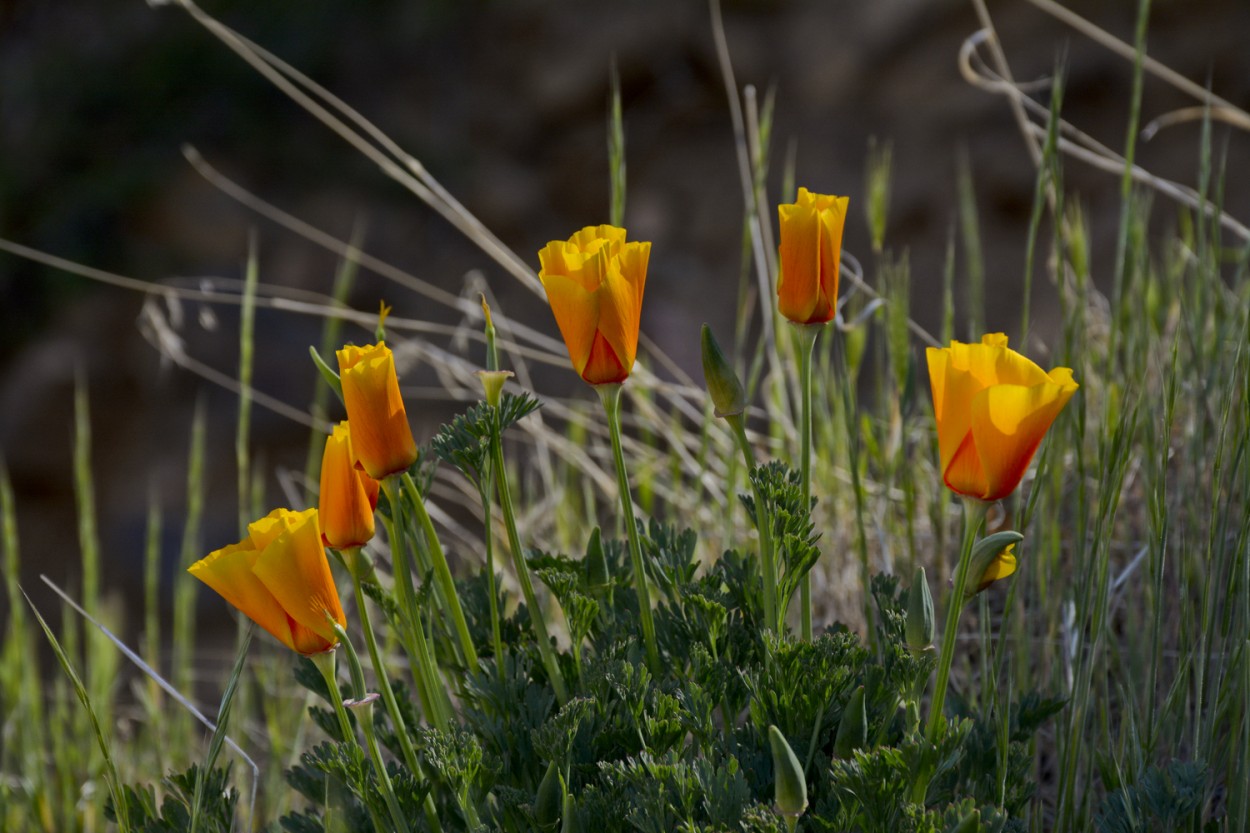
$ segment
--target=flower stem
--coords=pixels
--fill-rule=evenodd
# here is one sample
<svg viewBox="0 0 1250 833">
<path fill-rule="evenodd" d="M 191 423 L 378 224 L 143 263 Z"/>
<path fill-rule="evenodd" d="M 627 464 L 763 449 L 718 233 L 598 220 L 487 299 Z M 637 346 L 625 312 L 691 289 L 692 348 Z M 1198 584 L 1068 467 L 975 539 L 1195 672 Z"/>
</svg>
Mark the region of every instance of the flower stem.
<svg viewBox="0 0 1250 833">
<path fill-rule="evenodd" d="M 389 681 L 373 629 L 363 590 L 362 574 L 366 571 L 365 555 L 360 548 L 354 548 L 343 552 L 344 559 L 348 565 L 353 584 L 355 599 L 359 617 L 380 693 L 393 725 L 406 763 L 412 772 L 418 772 L 418 760 L 397 702 Z"/>
<path fill-rule="evenodd" d="M 476 671 L 478 663 L 478 656 L 472 640 L 445 554 L 431 519 L 425 507 L 423 498 L 409 474 L 405 471 L 402 476 L 402 482 L 416 513 L 418 521 L 429 545 L 433 560 L 433 569 L 435 580 L 450 611 L 453 624 L 457 634 L 461 650 L 469 673 Z"/>
<path fill-rule="evenodd" d="M 334 629 L 347 655 L 355 702 L 353 707 L 359 710 L 358 722 L 366 739 L 366 745 L 374 764 L 380 789 L 397 833 L 407 833 L 409 826 L 398 801 L 376 737 L 376 731 L 372 717 L 372 702 L 367 693 L 362 664 L 344 629 L 335 621 Z M 341 699 L 336 707 L 345 708 Z"/>
<path fill-rule="evenodd" d="M 309 658 L 319 670 L 327 686 L 335 713 L 338 720 L 344 743 L 355 743 L 355 738 L 338 685 L 336 672 L 335 649 L 309 656 Z M 384 829 L 382 820 L 377 816 L 372 803 L 365 801 L 365 805 L 373 821 L 375 828 Z M 365 787 L 362 783 L 359 787 L 364 793 Z"/>
<path fill-rule="evenodd" d="M 480 498 L 484 514 L 484 528 L 485 562 L 494 658 L 498 675 L 502 679 L 504 664 L 504 649 L 501 632 L 501 623 L 496 582 L 494 559 L 494 537 L 490 496 L 494 487 L 493 472 L 487 472 L 479 485 Z"/>
<path fill-rule="evenodd" d="M 757 529 L 760 541 L 760 556 L 764 595 L 763 603 L 766 629 L 771 632 L 780 629 L 781 624 L 778 620 L 775 556 L 771 536 L 771 519 L 761 493 L 752 482 L 756 509 Z M 733 430 L 748 470 L 748 476 L 755 467 L 754 452 L 747 437 L 742 414 L 733 414 L 726 417 L 727 422 Z"/>
<path fill-rule="evenodd" d="M 491 422 L 490 444 L 497 492 L 504 517 L 513 562 L 535 634 L 540 655 L 559 704 L 563 706 L 568 700 L 566 685 L 553 649 L 542 611 L 537 602 L 517 527 L 502 450 L 501 430 L 496 407 Z"/>
<path fill-rule="evenodd" d="M 336 674 L 335 651 L 332 649 L 321 653 L 310 655 L 309 659 L 316 665 L 326 683 L 344 742 L 351 742 L 355 737 L 343 703 L 341 693 L 338 686 Z"/>
<path fill-rule="evenodd" d="M 422 774 L 422 770 L 397 701 L 389 681 L 373 629 L 363 590 L 362 577 L 368 569 L 367 557 L 359 547 L 342 552 L 352 579 L 356 604 L 379 690 L 401 748 L 405 763 L 413 775 Z M 441 827 L 431 797 L 427 794 L 424 808 L 427 824 L 434 831 L 440 831 Z"/>
<path fill-rule="evenodd" d="M 803 506 L 810 511 L 811 503 L 811 477 L 812 393 L 811 373 L 813 348 L 823 324 L 795 325 L 796 347 L 799 358 L 799 383 L 801 399 L 800 449 L 800 470 Z M 813 635 L 810 570 L 802 576 L 800 583 L 801 638 L 811 642 Z"/>
<path fill-rule="evenodd" d="M 625 521 L 640 613 L 640 617 L 649 666 L 652 673 L 658 677 L 661 669 L 649 594 L 639 538 L 622 450 L 620 426 L 620 394 L 623 387 L 619 384 L 603 384 L 595 386 L 607 416 L 618 480 L 618 490 Z"/>
<path fill-rule="evenodd" d="M 450 719 L 450 706 L 426 639 L 419 613 L 416 609 L 415 597 L 407 551 L 402 534 L 403 525 L 401 521 L 402 508 L 395 476 L 382 480 L 382 487 L 391 507 L 390 517 L 384 518 L 393 561 L 393 572 L 397 591 L 401 623 L 400 631 L 401 639 L 412 663 L 418 698 L 427 719 L 438 728 L 445 728 Z"/>
<path fill-rule="evenodd" d="M 988 503 L 972 498 L 964 498 L 964 527 L 962 547 L 953 590 L 948 597 L 943 639 L 939 661 L 937 679 L 926 728 L 926 739 L 931 743 L 935 743 L 943 715 L 944 704 L 954 652 L 959 617 L 962 610 L 972 552 L 977 533 L 985 517 Z"/>
</svg>

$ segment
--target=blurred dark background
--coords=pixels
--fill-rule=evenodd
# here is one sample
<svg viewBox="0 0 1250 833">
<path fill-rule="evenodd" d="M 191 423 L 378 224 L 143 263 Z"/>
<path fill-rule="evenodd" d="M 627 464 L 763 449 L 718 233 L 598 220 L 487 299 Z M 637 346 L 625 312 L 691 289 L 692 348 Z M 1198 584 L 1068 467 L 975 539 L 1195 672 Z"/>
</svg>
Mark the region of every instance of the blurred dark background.
<svg viewBox="0 0 1250 833">
<path fill-rule="evenodd" d="M 698 379 L 697 329 L 703 319 L 728 335 L 738 282 L 742 206 L 730 120 L 705 3 L 692 2 L 337 2 L 263 3 L 205 0 L 204 8 L 302 70 L 368 116 L 416 157 L 504 241 L 529 260 L 545 242 L 607 219 L 608 185 L 605 125 L 611 61 L 619 67 L 626 125 L 629 236 L 655 241 L 642 328 Z M 242 277 L 249 230 L 256 230 L 263 282 L 329 291 L 336 257 L 255 216 L 210 186 L 184 161 L 179 147 L 191 143 L 214 165 L 269 201 L 343 239 L 363 220 L 366 250 L 453 292 L 477 269 L 511 313 L 557 335 L 546 307 L 432 212 L 287 99 L 178 8 L 151 8 L 140 0 L 0 0 L 0 236 L 81 263 L 145 280 Z M 996 329 L 1015 327 L 1035 173 L 1005 101 L 967 86 L 957 74 L 957 49 L 979 25 L 966 0 L 725 0 L 725 24 L 738 82 L 776 90 L 772 202 L 788 146 L 795 149 L 797 184 L 853 198 L 844 246 L 871 264 L 864 210 L 864 162 L 870 137 L 893 141 L 894 177 L 887 246 L 911 254 L 915 316 L 936 328 L 945 248 L 956 216 L 956 157 L 966 148 L 974 176 L 989 280 L 988 319 Z M 142 297 L 0 253 L 0 448 L 15 486 L 26 583 L 41 570 L 72 583 L 78 557 L 71 460 L 74 373 L 85 374 L 91 395 L 95 475 L 107 586 L 132 593 L 139 584 L 145 505 L 154 488 L 165 511 L 166 582 L 175 572 L 191 412 L 201 396 L 210 415 L 204 552 L 235 540 L 234 396 L 162 363 L 135 328 Z M 1112 148 L 1123 146 L 1132 67 L 1020 0 L 1003 0 L 990 6 L 1017 79 L 1047 76 L 1063 54 L 1068 75 L 1064 115 Z M 1158 0 L 1152 10 L 1149 53 L 1240 106 L 1250 106 L 1250 5 L 1242 0 Z M 286 402 L 304 407 L 316 381 L 305 352 L 320 337 L 318 320 L 260 311 L 256 385 Z M 1065 185 L 1082 200 L 1092 224 L 1095 280 L 1109 284 L 1119 179 L 1068 160 Z M 188 307 L 182 334 L 193 356 L 227 373 L 237 366 L 237 309 Z M 1200 124 L 1172 127 L 1139 148 L 1139 163 L 1159 175 L 1196 183 Z M 272 465 L 302 466 L 307 432 L 259 409 L 253 430 L 255 452 Z M 1227 207 L 1236 217 L 1250 217 L 1250 137 L 1216 126 L 1216 145 L 1227 150 Z M 363 273 L 352 305 L 372 311 L 383 296 L 404 317 L 443 316 L 425 301 Z M 1132 39 L 1135 1 L 1087 0 L 1077 10 L 1123 39 Z M 1147 81 L 1143 120 L 1194 102 L 1159 83 Z M 1034 303 L 1041 337 L 1055 328 L 1050 288 L 1040 271 Z M 446 414 L 409 405 L 419 439 L 425 439 Z M 432 372 L 415 367 L 405 383 L 434 384 Z M 1176 208 L 1158 198 L 1154 214 L 1171 223 Z M 282 500 L 271 477 L 267 504 Z"/>
</svg>

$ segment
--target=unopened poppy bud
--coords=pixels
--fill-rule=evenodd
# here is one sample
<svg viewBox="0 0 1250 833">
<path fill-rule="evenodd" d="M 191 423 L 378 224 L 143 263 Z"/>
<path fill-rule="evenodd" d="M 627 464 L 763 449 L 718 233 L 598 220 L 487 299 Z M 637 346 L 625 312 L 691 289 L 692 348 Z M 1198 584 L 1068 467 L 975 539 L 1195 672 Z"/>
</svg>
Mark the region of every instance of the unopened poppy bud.
<svg viewBox="0 0 1250 833">
<path fill-rule="evenodd" d="M 582 827 L 577 818 L 575 803 L 572 794 L 566 791 L 564 795 L 561 830 L 561 833 L 581 833 Z"/>
<path fill-rule="evenodd" d="M 506 380 L 514 375 L 512 371 L 489 370 L 477 371 L 483 386 L 487 403 L 492 407 L 497 408 L 501 401 L 503 387 Z"/>
<path fill-rule="evenodd" d="M 919 703 L 914 700 L 909 700 L 905 705 L 905 717 L 908 730 L 907 734 L 911 734 L 918 730 L 920 722 Z"/>
<path fill-rule="evenodd" d="M 706 387 L 714 405 L 714 415 L 721 418 L 743 413 L 746 406 L 746 397 L 744 389 L 736 373 L 724 355 L 709 326 L 705 322 L 702 326 L 701 336 L 702 348 L 702 361 Z"/>
<path fill-rule="evenodd" d="M 387 305 L 384 301 L 379 301 L 379 314 L 377 324 L 375 328 L 375 341 L 380 343 L 386 340 L 385 322 L 392 310 L 391 306 Z"/>
<path fill-rule="evenodd" d="M 964 600 L 968 601 L 997 581 L 1013 574 L 1016 569 L 1016 559 L 1012 549 L 1024 538 L 1019 532 L 1007 530 L 985 537 L 974 546 L 969 563 L 969 581 L 964 594 Z"/>
<path fill-rule="evenodd" d="M 600 527 L 596 526 L 592 531 L 585 556 L 585 566 L 587 577 L 587 586 L 591 588 L 602 588 L 607 586 L 611 580 L 610 573 L 602 540 Z"/>
<path fill-rule="evenodd" d="M 837 758 L 848 759 L 852 757 L 854 750 L 867 746 L 867 736 L 868 732 L 866 706 L 863 686 L 859 686 L 854 691 L 842 714 L 835 737 L 834 754 Z"/>
<path fill-rule="evenodd" d="M 484 318 L 484 334 L 486 342 L 486 368 L 489 372 L 498 370 L 498 356 L 496 346 L 496 332 L 489 305 L 483 292 L 480 296 L 480 303 Z"/>
<path fill-rule="evenodd" d="M 934 607 L 924 568 L 918 566 L 909 590 L 905 632 L 907 644 L 914 652 L 921 652 L 931 647 L 935 633 L 935 620 Z"/>
<path fill-rule="evenodd" d="M 769 726 L 769 738 L 773 759 L 775 782 L 775 801 L 777 810 L 792 820 L 802 815 L 807 807 L 807 790 L 803 768 L 780 730 L 774 725 Z"/>
<path fill-rule="evenodd" d="M 562 781 L 557 764 L 553 761 L 549 766 L 538 788 L 533 810 L 535 819 L 539 826 L 545 829 L 553 829 L 559 821 L 563 802 L 563 790 Z"/>
</svg>

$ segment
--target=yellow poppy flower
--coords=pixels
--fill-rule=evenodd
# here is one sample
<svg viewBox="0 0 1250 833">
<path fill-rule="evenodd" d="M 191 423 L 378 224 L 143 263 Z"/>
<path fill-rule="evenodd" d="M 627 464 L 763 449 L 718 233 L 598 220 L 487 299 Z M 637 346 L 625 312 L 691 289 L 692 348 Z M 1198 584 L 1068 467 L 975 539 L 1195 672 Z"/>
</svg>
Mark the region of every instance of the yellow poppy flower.
<svg viewBox="0 0 1250 833">
<path fill-rule="evenodd" d="M 651 244 L 647 242 L 625 242 L 626 230 L 609 225 L 585 227 L 566 241 L 552 241 L 539 252 L 540 277 L 575 370 L 588 383 L 594 385 L 623 382 L 631 372 L 636 356 L 642 301 Z"/>
<path fill-rule="evenodd" d="M 787 319 L 800 324 L 825 323 L 836 317 L 841 243 L 849 198 L 811 193 L 805 188 L 799 188 L 796 203 L 779 205 L 780 240 L 779 253 L 778 309 Z"/>
<path fill-rule="evenodd" d="M 238 543 L 216 550 L 187 570 L 292 650 L 308 656 L 334 648 L 338 641 L 326 615 L 345 626 L 345 619 L 323 547 L 316 508 L 297 513 L 278 508 L 267 516 L 249 525 L 248 536 Z"/>
<path fill-rule="evenodd" d="M 349 345 L 337 351 L 343 397 L 352 433 L 352 444 L 359 463 L 366 473 L 376 481 L 405 470 L 417 459 L 418 451 L 409 426 L 403 401 L 399 389 L 393 354 L 384 343 L 361 347 Z"/>
<path fill-rule="evenodd" d="M 1007 346 L 1007 337 L 1001 333 L 985 335 L 979 345 L 955 342 L 949 347 L 926 350 L 944 483 L 955 492 L 985 501 L 999 500 L 1015 490 L 1048 429 L 1078 387 L 1069 368 L 1057 368 L 1048 372 Z"/>
<path fill-rule="evenodd" d="M 379 488 L 378 482 L 356 467 L 349 422 L 343 421 L 336 426 L 326 440 L 321 468 L 319 506 L 323 540 L 327 545 L 339 550 L 362 546 L 373 537 L 375 530 L 374 512 Z"/>
</svg>

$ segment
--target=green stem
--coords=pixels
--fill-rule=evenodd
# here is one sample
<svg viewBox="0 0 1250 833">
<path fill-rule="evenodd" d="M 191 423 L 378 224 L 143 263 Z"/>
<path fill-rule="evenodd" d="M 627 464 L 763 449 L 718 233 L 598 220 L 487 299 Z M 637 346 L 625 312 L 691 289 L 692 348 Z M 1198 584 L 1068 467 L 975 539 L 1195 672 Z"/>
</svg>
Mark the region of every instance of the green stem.
<svg viewBox="0 0 1250 833">
<path fill-rule="evenodd" d="M 400 521 L 402 509 L 394 476 L 383 479 L 381 484 L 391 507 L 390 516 L 384 518 L 391 550 L 401 620 L 400 635 L 413 666 L 414 680 L 425 717 L 438 728 L 445 728 L 450 719 L 450 707 L 431 653 L 425 639 L 424 629 L 416 605 L 407 550 L 402 535 L 403 526 Z"/>
<path fill-rule="evenodd" d="M 499 610 L 494 561 L 494 538 L 490 495 L 493 488 L 493 473 L 488 472 L 483 478 L 479 487 L 484 516 L 484 531 L 485 561 L 492 635 L 492 643 L 497 673 L 502 680 L 504 664 L 504 649 L 501 633 L 501 620 Z"/>
<path fill-rule="evenodd" d="M 338 686 L 335 668 L 335 650 L 331 650 L 309 656 L 320 672 L 326 682 L 332 704 L 339 723 L 344 742 L 352 742 L 355 737 L 343 703 L 341 693 Z"/>
<path fill-rule="evenodd" d="M 601 399 L 608 421 L 618 481 L 618 491 L 625 520 L 642 628 L 649 666 L 653 674 L 658 677 L 661 671 L 658 648 L 641 548 L 627 475 L 622 451 L 620 425 L 620 394 L 623 387 L 619 384 L 602 384 L 595 387 Z"/>
<path fill-rule="evenodd" d="M 973 546 L 978 531 L 983 521 L 989 504 L 974 498 L 964 497 L 964 530 L 962 547 L 953 590 L 948 597 L 943 639 L 935 688 L 926 729 L 926 738 L 931 744 L 936 742 L 938 730 L 942 722 L 944 704 L 952 664 L 960 614 L 962 610 Z"/>
<path fill-rule="evenodd" d="M 361 623 L 380 693 L 398 740 L 407 767 L 414 775 L 422 773 L 421 767 L 386 671 L 372 626 L 363 590 L 362 576 L 366 573 L 369 565 L 364 561 L 367 557 L 359 547 L 342 552 L 353 582 L 355 599 Z M 434 831 L 442 831 L 431 796 L 427 794 L 424 808 L 428 826 Z"/>
<path fill-rule="evenodd" d="M 796 347 L 799 357 L 799 382 L 801 395 L 800 454 L 800 470 L 803 506 L 811 510 L 811 436 L 812 432 L 811 417 L 812 404 L 811 377 L 812 353 L 816 339 L 824 325 L 820 324 L 795 325 Z M 811 642 L 813 634 L 810 571 L 802 576 L 800 583 L 801 638 Z"/>
<path fill-rule="evenodd" d="M 471 673 L 477 669 L 478 656 L 472 640 L 445 554 L 432 521 L 425 507 L 423 498 L 409 474 L 405 471 L 402 476 L 402 481 L 417 515 L 417 520 L 426 537 L 432 555 L 435 581 L 450 611 L 467 669 Z"/>
<path fill-rule="evenodd" d="M 760 549 L 761 570 L 763 574 L 765 624 L 768 631 L 781 630 L 782 624 L 778 619 L 777 582 L 774 550 L 771 537 L 771 520 L 761 492 L 752 482 L 752 489 L 754 493 Z M 755 467 L 754 453 L 746 434 L 744 422 L 740 414 L 728 415 L 726 420 L 733 430 L 748 470 L 748 476 Z"/>
<path fill-rule="evenodd" d="M 374 764 L 380 789 L 393 823 L 396 833 L 408 833 L 409 825 L 401 809 L 397 798 L 377 740 L 372 717 L 372 704 L 368 698 L 362 664 L 344 629 L 334 621 L 333 627 L 348 657 L 350 674 L 355 702 L 353 707 L 359 710 L 358 722 L 366 739 L 366 745 Z M 340 699 L 337 708 L 345 708 Z"/>
<path fill-rule="evenodd" d="M 344 560 L 348 565 L 353 584 L 356 605 L 367 647 L 377 680 L 378 688 L 397 735 L 406 764 L 413 773 L 418 772 L 418 760 L 383 663 L 363 591 L 362 575 L 367 571 L 366 556 L 358 547 L 343 552 Z"/>
<path fill-rule="evenodd" d="M 559 703 L 562 707 L 568 700 L 566 685 L 553 649 L 542 611 L 537 602 L 517 527 L 502 450 L 501 431 L 496 407 L 491 422 L 490 443 L 497 491 L 505 522 L 513 562 L 536 637 L 541 658 Z"/>
</svg>

